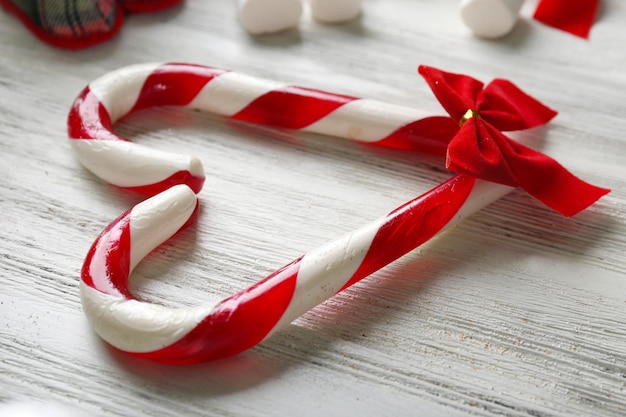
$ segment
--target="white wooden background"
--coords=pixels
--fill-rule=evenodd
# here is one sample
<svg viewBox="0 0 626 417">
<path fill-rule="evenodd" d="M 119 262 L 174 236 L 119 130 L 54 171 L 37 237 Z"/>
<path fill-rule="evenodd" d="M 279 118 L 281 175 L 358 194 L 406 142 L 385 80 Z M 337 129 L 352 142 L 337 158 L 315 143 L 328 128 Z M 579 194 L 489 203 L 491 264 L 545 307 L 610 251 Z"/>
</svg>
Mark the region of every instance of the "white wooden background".
<svg viewBox="0 0 626 417">
<path fill-rule="evenodd" d="M 626 415 L 626 7 L 624 0 L 605 0 L 589 42 L 549 28 L 529 19 L 535 1 L 525 4 L 522 20 L 511 35 L 495 42 L 473 39 L 459 21 L 456 0 L 365 0 L 363 18 L 344 26 L 325 26 L 304 17 L 298 31 L 260 38 L 249 37 L 238 24 L 233 1 L 189 0 L 182 6 L 159 14 L 129 16 L 120 36 L 110 43 L 80 52 L 57 50 L 39 43 L 12 17 L 0 12 L 0 402 L 61 403 L 92 416 L 335 416 L 618 416 Z M 133 359 L 110 349 L 92 333 L 82 313 L 78 292 L 79 271 L 87 249 L 103 227 L 142 197 L 104 184 L 77 163 L 66 139 L 66 115 L 75 96 L 90 81 L 121 66 L 152 61 L 190 62 L 232 69 L 284 82 L 412 106 L 444 114 L 415 69 L 421 63 L 483 79 L 508 78 L 561 113 L 547 129 L 541 148 L 585 180 L 614 189 L 611 194 L 571 220 L 551 212 L 522 192 L 514 192 L 423 247 L 306 314 L 285 331 L 245 354 L 218 362 L 184 367 L 172 367 Z M 436 185 L 449 176 L 433 158 L 234 123 L 215 117 L 168 108 L 137 114 L 119 125 L 119 132 L 141 143 L 196 154 L 203 160 L 209 178 L 200 196 L 202 209 L 198 224 L 149 256 L 133 275 L 135 292 L 143 298 L 168 305 L 194 305 L 233 294 L 305 252 L 358 227 Z"/>
</svg>

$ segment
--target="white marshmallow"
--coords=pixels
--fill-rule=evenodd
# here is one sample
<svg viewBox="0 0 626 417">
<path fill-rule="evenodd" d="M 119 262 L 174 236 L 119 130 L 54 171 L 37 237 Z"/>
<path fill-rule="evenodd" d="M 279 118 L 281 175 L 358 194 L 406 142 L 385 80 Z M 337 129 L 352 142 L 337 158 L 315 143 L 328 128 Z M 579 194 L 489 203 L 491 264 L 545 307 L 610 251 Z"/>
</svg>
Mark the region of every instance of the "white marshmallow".
<svg viewBox="0 0 626 417">
<path fill-rule="evenodd" d="M 523 1 L 524 0 L 462 0 L 460 5 L 461 13 L 461 17 L 464 22 L 476 36 L 484 38 L 496 38 L 501 37 L 509 33 L 516 24 Z"/>
<path fill-rule="evenodd" d="M 362 0 L 310 0 L 311 12 L 314 18 L 319 21 L 327 23 L 337 23 L 353 19 L 360 13 L 361 9 Z"/>
<path fill-rule="evenodd" d="M 301 0 L 238 0 L 238 4 L 241 22 L 245 29 L 250 33 L 255 35 L 275 33 L 288 29 L 297 25 L 300 19 L 302 12 L 302 5 Z"/>
</svg>

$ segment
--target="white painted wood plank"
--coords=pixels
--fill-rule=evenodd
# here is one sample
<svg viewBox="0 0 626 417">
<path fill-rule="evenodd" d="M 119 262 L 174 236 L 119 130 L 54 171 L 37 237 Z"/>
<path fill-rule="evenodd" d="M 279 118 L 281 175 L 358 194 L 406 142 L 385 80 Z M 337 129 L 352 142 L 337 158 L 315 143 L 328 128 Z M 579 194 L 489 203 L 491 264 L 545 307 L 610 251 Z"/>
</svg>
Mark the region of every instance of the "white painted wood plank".
<svg viewBox="0 0 626 417">
<path fill-rule="evenodd" d="M 362 19 L 344 26 L 321 25 L 304 16 L 299 31 L 253 39 L 237 25 L 234 3 L 188 1 L 181 7 L 160 14 L 129 16 L 120 37 L 105 45 L 81 52 L 58 51 L 38 43 L 12 17 L 0 12 L 0 213 L 0 399 L 63 403 L 97 416 L 231 415 L 238 416 L 403 415 L 621 416 L 626 412 L 626 139 L 625 9 L 619 0 L 606 0 L 589 42 L 540 25 L 529 19 L 535 1 L 526 2 L 523 19 L 509 38 L 487 42 L 469 37 L 456 14 L 456 2 L 365 0 Z M 521 192 L 511 194 L 444 235 L 308 313 L 283 332 L 243 355 L 219 362 L 186 367 L 169 367 L 134 359 L 106 347 L 90 330 L 81 310 L 77 286 L 82 259 L 99 230 L 142 197 L 107 186 L 79 166 L 66 140 L 65 123 L 71 101 L 86 84 L 108 71 L 130 64 L 157 61 L 197 62 L 285 82 L 408 105 L 436 113 L 443 112 L 414 69 L 421 63 L 470 74 L 486 81 L 497 76 L 510 79 L 560 112 L 541 140 L 541 148 L 586 180 L 614 189 L 610 195 L 573 219 L 564 219 Z M 170 305 L 193 305 L 223 297 L 250 284 L 303 253 L 377 217 L 448 177 L 436 159 L 236 123 L 194 112 L 160 109 L 130 117 L 119 126 L 120 133 L 149 146 L 192 152 L 202 158 L 208 175 L 198 224 L 151 254 L 135 273 L 133 288 L 142 298 Z M 541 131 L 526 135 L 539 140 Z"/>
</svg>

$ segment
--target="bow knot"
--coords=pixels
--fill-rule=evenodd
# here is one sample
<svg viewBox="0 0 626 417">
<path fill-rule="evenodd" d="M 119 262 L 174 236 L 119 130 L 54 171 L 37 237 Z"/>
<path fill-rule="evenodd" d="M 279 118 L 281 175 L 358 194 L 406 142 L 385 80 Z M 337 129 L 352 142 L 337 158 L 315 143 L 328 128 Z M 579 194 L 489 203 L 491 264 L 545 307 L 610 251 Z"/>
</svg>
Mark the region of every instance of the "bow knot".
<svg viewBox="0 0 626 417">
<path fill-rule="evenodd" d="M 426 80 L 436 97 L 453 120 L 459 121 L 459 128 L 447 146 L 446 167 L 454 172 L 467 174 L 488 181 L 521 188 L 545 204 L 566 216 L 572 216 L 590 205 L 610 191 L 590 184 L 576 177 L 552 158 L 508 138 L 501 132 L 526 129 L 543 125 L 552 119 L 557 113 L 525 93 L 511 82 L 501 79 L 494 80 L 485 87 L 483 83 L 469 76 L 444 72 L 431 67 L 420 66 L 418 71 Z"/>
<path fill-rule="evenodd" d="M 479 116 L 478 112 L 472 109 L 468 109 L 464 115 L 461 118 L 459 122 L 459 127 L 463 127 L 464 124 L 470 119 L 475 117 L 479 117 Z"/>
</svg>

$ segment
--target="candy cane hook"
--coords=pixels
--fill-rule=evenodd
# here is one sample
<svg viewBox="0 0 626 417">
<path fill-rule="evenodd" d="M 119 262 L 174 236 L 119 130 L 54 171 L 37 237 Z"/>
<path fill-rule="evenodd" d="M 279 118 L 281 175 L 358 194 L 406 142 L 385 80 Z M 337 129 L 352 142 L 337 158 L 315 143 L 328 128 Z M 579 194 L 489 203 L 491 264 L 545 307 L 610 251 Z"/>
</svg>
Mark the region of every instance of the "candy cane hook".
<svg viewBox="0 0 626 417">
<path fill-rule="evenodd" d="M 239 120 L 316 133 L 386 146 L 413 149 L 433 154 L 445 154 L 447 141 L 435 136 L 424 136 L 419 133 L 435 121 L 440 122 L 444 117 L 434 117 L 422 111 L 368 99 L 363 99 L 292 86 L 231 71 L 189 64 L 141 64 L 114 71 L 89 84 L 74 103 L 68 119 L 68 132 L 74 150 L 82 164 L 99 177 L 112 184 L 152 195 L 182 182 L 198 193 L 204 182 L 204 172 L 201 162 L 195 157 L 156 150 L 125 140 L 113 132 L 113 124 L 126 114 L 149 107 L 163 105 L 176 105 L 205 111 Z"/>
<path fill-rule="evenodd" d="M 458 175 L 373 222 L 293 261 L 252 286 L 217 303 L 198 307 L 173 309 L 136 300 L 129 289 L 129 275 L 144 256 L 171 236 L 192 218 L 198 203 L 196 194 L 202 186 L 203 174 L 198 159 L 153 150 L 126 141 L 112 132 L 113 123 L 128 112 L 155 105 L 176 104 L 202 109 L 242 120 L 321 133 L 378 144 L 441 153 L 451 118 L 421 116 L 415 110 L 373 101 L 283 85 L 211 68 L 181 64 L 170 64 L 162 66 L 135 66 L 112 73 L 90 84 L 77 99 L 69 115 L 70 138 L 81 162 L 108 182 L 156 195 L 139 204 L 111 223 L 98 237 L 89 251 L 81 273 L 81 297 L 86 315 L 99 335 L 115 347 L 138 356 L 169 363 L 192 363 L 231 356 L 251 348 L 313 307 L 407 253 L 481 208 L 511 191 L 515 187 L 482 180 L 466 174 Z M 588 185 L 591 191 L 585 205 L 607 192 Z M 461 119 L 462 126 L 480 114 L 471 109 Z M 529 103 L 528 98 L 513 90 L 513 103 Z M 492 126 L 482 121 L 478 129 L 493 133 Z M 579 185 L 567 175 L 565 186 Z M 458 113 L 459 108 L 449 105 L 449 111 Z M 431 78 L 438 85 L 445 79 Z M 499 91 L 508 88 L 500 82 Z M 460 130 L 456 121 L 451 128 Z"/>
</svg>

